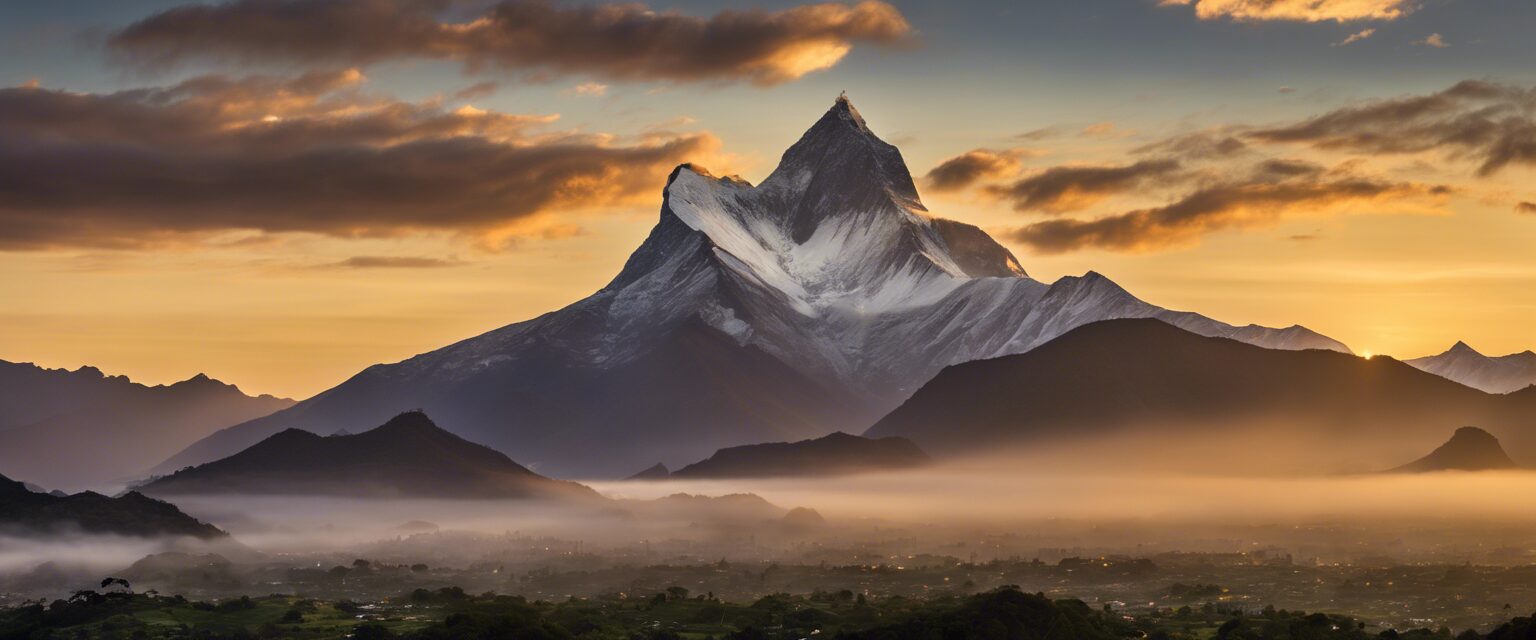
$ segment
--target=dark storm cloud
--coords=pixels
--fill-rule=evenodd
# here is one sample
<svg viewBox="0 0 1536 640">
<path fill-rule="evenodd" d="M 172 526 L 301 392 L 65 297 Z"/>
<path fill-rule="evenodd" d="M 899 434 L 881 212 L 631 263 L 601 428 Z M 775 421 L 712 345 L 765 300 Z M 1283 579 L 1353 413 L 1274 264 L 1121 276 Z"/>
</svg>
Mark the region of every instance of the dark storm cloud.
<svg viewBox="0 0 1536 640">
<path fill-rule="evenodd" d="M 975 149 L 960 155 L 946 159 L 926 174 L 924 181 L 928 188 L 940 192 L 950 192 L 964 189 L 983 179 L 1005 177 L 1016 173 L 1020 166 L 1020 159 L 1024 152 L 1020 150 Z"/>
<path fill-rule="evenodd" d="M 855 43 L 900 44 L 908 41 L 912 30 L 900 12 L 885 2 L 869 0 L 853 5 L 834 3 L 803 5 L 779 11 L 727 10 L 706 18 L 652 10 L 641 4 L 604 4 L 566 7 L 539 0 L 503 0 L 478 15 L 448 17 L 459 5 L 448 0 L 235 0 L 221 4 L 180 6 L 148 17 L 109 36 L 108 47 L 118 55 L 144 64 L 162 65 L 197 59 L 253 61 L 284 60 L 312 63 L 362 65 L 389 59 L 414 58 L 455 60 L 472 70 L 497 69 L 589 74 L 612 79 L 662 81 L 746 81 L 761 85 L 779 84 L 836 64 Z"/>
<path fill-rule="evenodd" d="M 1039 222 L 1015 231 L 1011 237 L 1041 253 L 1051 254 L 1090 248 L 1118 251 L 1153 250 L 1188 244 L 1213 231 L 1269 224 L 1286 215 L 1326 211 L 1335 206 L 1368 203 L 1432 193 L 1434 188 L 1416 184 L 1350 176 L 1329 176 L 1306 170 L 1292 175 L 1268 174 L 1261 169 L 1246 180 L 1226 182 L 1200 188 L 1165 206 L 1137 210 L 1090 220 L 1062 219 Z M 1299 169 L 1299 165 L 1283 167 L 1283 172 Z"/>
<path fill-rule="evenodd" d="M 1298 123 L 1253 130 L 1246 135 L 1251 140 L 1270 143 L 1301 143 L 1321 148 L 1367 153 L 1411 153 L 1440 150 L 1478 163 L 1477 174 L 1488 177 L 1513 164 L 1536 165 L 1536 90 L 1469 79 L 1435 94 L 1376 101 L 1338 109 Z"/>
<path fill-rule="evenodd" d="M 991 193 L 1009 200 L 1018 211 L 1041 211 L 1055 213 L 1082 209 L 1105 197 L 1135 189 L 1159 179 L 1170 179 L 1181 170 L 1181 164 L 1176 160 L 1163 158 L 1139 161 L 1132 164 L 1116 166 L 1062 166 L 1054 167 L 1005 185 L 994 185 L 988 188 Z"/>
<path fill-rule="evenodd" d="M 451 111 L 430 103 L 407 103 L 365 95 L 357 89 L 361 73 L 346 71 L 287 78 L 204 76 L 173 86 L 98 95 L 23 87 L 0 91 L 0 250 L 77 246 L 146 247 L 186 235 L 237 229 L 350 236 L 395 234 L 420 229 L 487 234 L 552 209 L 613 204 L 654 192 L 671 166 L 714 148 L 715 139 L 707 134 L 658 136 L 623 146 L 603 136 L 536 132 L 553 117 L 512 115 L 464 107 Z"/>
</svg>

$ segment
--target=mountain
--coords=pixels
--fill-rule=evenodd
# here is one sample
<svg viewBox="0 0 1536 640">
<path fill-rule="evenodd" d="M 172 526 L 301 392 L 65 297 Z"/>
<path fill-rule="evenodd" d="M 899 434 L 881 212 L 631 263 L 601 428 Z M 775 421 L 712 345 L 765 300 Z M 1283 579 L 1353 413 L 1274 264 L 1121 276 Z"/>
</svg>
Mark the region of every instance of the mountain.
<svg viewBox="0 0 1536 640">
<path fill-rule="evenodd" d="M 218 430 L 292 406 L 293 401 L 269 396 L 249 397 L 234 386 L 200 375 L 171 385 L 145 386 L 122 376 L 107 376 L 95 368 L 83 367 L 77 370 L 47 369 L 30 364 L 0 361 L 0 471 L 48 486 L 75 490 L 113 487 L 139 475 L 176 452 Z"/>
<path fill-rule="evenodd" d="M 290 426 L 325 433 L 374 424 L 405 408 L 422 407 L 465 436 L 516 455 L 540 471 L 562 476 L 605 477 L 661 461 L 673 466 L 737 444 L 812 438 L 868 424 L 898 404 L 945 365 L 1023 352 L 1083 323 L 1118 317 L 1157 317 L 1201 334 L 1232 337 L 1277 348 L 1348 349 L 1304 328 L 1233 327 L 1193 313 L 1168 311 L 1143 302 L 1096 272 L 1047 284 L 1030 278 L 1011 252 L 974 226 L 929 215 L 898 149 L 878 138 L 851 104 L 841 97 L 783 156 L 777 168 L 759 186 L 684 164 L 672 172 L 663 191 L 659 221 L 613 280 L 591 296 L 559 310 L 396 363 L 370 367 L 336 387 L 280 413 L 226 429 L 177 455 L 160 468 L 173 468 L 223 457 Z"/>
<path fill-rule="evenodd" d="M 706 459 L 682 468 L 670 474 L 671 479 L 710 479 L 766 477 L 811 477 L 906 469 L 923 466 L 933 460 L 908 439 L 896 437 L 873 439 L 837 432 L 817 439 L 740 446 L 723 449 Z"/>
<path fill-rule="evenodd" d="M 90 491 L 62 497 L 30 491 L 21 483 L 0 475 L 0 532 L 27 535 L 51 535 L 76 531 L 97 534 L 138 537 L 182 536 L 206 539 L 223 538 L 228 535 L 216 527 L 198 521 L 172 505 L 133 491 L 113 499 Z"/>
<path fill-rule="evenodd" d="M 579 484 L 554 480 L 536 474 L 497 451 L 465 440 L 440 428 L 422 412 L 406 412 L 378 427 L 355 435 L 325 437 L 297 429 L 285 430 L 229 458 L 190 468 L 145 483 L 138 490 L 150 495 L 241 494 L 335 495 L 389 497 L 597 499 L 597 493 Z"/>
<path fill-rule="evenodd" d="M 1278 426 L 1267 434 L 1283 434 L 1283 445 L 1297 447 L 1297 455 L 1356 460 L 1386 444 L 1423 446 L 1438 441 L 1444 424 L 1476 422 L 1510 435 L 1518 454 L 1536 458 L 1536 393 L 1493 395 L 1460 385 L 1386 357 L 1366 358 L 1322 350 L 1288 351 L 1267 349 L 1229 339 L 1200 336 L 1154 319 L 1123 319 L 1085 325 L 1027 353 L 950 366 L 863 435 L 874 437 L 899 436 L 910 438 L 930 453 L 946 455 L 992 451 L 1001 447 L 1078 440 L 1111 434 L 1148 432 L 1163 438 L 1159 446 L 1171 455 L 1180 448 L 1165 436 L 1187 436 L 1225 445 L 1227 451 L 1241 450 L 1243 426 Z"/>
<path fill-rule="evenodd" d="M 1529 350 L 1519 353 L 1495 357 L 1485 356 L 1463 342 L 1458 342 L 1448 350 L 1438 355 L 1406 360 L 1410 365 L 1471 387 L 1492 393 L 1510 393 L 1536 384 L 1536 354 Z"/>
<path fill-rule="evenodd" d="M 1438 471 L 1475 471 L 1513 469 L 1519 467 L 1506 453 L 1495 436 L 1480 428 L 1467 426 L 1457 429 L 1449 440 L 1429 454 L 1411 463 L 1393 469 L 1388 473 L 1418 473 Z"/>
<path fill-rule="evenodd" d="M 786 514 L 786 510 L 755 494 L 743 493 L 712 496 L 677 493 L 651 500 L 624 500 L 617 502 L 626 510 L 647 520 L 669 520 L 711 523 L 761 524 L 765 522 L 778 520 Z"/>
<path fill-rule="evenodd" d="M 671 471 L 662 463 L 658 463 L 626 478 L 625 481 L 656 481 L 669 479 L 671 475 Z"/>
</svg>

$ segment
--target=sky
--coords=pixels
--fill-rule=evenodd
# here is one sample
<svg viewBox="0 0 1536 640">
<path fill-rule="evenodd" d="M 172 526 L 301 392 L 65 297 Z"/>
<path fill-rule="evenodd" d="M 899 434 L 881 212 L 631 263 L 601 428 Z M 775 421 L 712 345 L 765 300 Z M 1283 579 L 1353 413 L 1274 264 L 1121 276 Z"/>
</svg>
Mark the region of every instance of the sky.
<svg viewBox="0 0 1536 640">
<path fill-rule="evenodd" d="M 761 181 L 783 151 L 845 91 L 876 133 L 900 147 L 933 214 L 978 224 L 1011 249 L 1032 276 L 1045 281 L 1098 270 L 1147 301 L 1236 324 L 1305 325 L 1367 353 L 1417 358 L 1464 340 L 1490 356 L 1536 348 L 1536 90 L 1535 4 L 1525 0 L 1046 0 L 923 2 L 685 2 L 629 3 L 448 0 L 244 0 L 206 4 L 137 0 L 0 1 L 0 337 L 0 359 L 72 368 L 88 364 L 147 383 L 168 383 L 203 372 L 252 392 L 306 398 L 377 362 L 392 362 L 564 306 L 604 286 L 656 221 L 666 172 L 683 161 Z"/>
</svg>

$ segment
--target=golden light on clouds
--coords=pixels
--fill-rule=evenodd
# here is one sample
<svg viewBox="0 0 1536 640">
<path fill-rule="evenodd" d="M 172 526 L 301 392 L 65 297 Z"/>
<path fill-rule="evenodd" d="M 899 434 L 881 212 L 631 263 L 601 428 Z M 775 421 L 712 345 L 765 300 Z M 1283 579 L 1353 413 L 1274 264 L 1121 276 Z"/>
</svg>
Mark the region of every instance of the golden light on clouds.
<svg viewBox="0 0 1536 640">
<path fill-rule="evenodd" d="M 1193 6 L 1197 17 L 1203 20 L 1226 19 L 1241 21 L 1267 21 L 1271 20 L 1317 22 L 1329 21 L 1342 22 L 1369 20 L 1395 20 L 1412 11 L 1418 4 L 1407 0 L 1159 0 L 1162 6 Z"/>
<path fill-rule="evenodd" d="M 389 237 L 427 231 L 506 237 L 514 230 L 541 226 L 531 220 L 555 210 L 565 213 L 637 203 L 656 195 L 667 173 L 680 162 L 718 159 L 719 140 L 707 132 L 650 132 L 636 137 L 552 128 L 558 114 L 512 114 L 469 105 L 453 108 L 437 99 L 409 102 L 362 92 L 363 74 L 350 69 L 287 77 L 203 75 L 173 85 L 95 94 L 26 87 L 0 89 L 0 135 L 13 143 L 0 150 L 0 181 L 18 186 L 0 206 L 0 249 L 114 248 L 145 249 L 197 242 L 222 232 L 309 233 L 342 237 Z"/>
<path fill-rule="evenodd" d="M 315 64 L 360 65 L 396 59 L 438 59 L 460 62 L 469 73 L 530 71 L 553 74 L 586 74 L 607 79 L 676 82 L 746 82 L 762 86 L 778 85 L 833 66 L 859 42 L 895 47 L 910 42 L 912 29 L 900 11 L 881 0 L 864 0 L 855 4 L 833 2 L 795 6 L 774 12 L 758 9 L 725 10 L 707 18 L 655 11 L 641 4 L 603 4 L 567 7 L 545 2 L 505 0 L 487 5 L 485 15 L 459 22 L 439 21 L 446 3 L 350 1 L 286 3 L 239 0 L 222 4 L 181 6 L 152 15 L 110 35 L 107 47 L 123 60 L 149 67 L 163 67 L 195 60 L 296 61 Z M 588 83 L 586 95 L 594 95 L 596 84 Z"/>
</svg>

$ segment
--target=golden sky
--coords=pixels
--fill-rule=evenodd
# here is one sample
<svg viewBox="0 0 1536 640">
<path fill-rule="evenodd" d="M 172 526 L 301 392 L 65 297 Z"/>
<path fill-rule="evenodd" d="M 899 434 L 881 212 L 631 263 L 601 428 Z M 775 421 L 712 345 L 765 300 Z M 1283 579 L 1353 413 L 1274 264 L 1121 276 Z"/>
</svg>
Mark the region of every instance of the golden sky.
<svg viewBox="0 0 1536 640">
<path fill-rule="evenodd" d="M 1264 4 L 1195 0 L 1133 3 L 1096 0 L 1023 10 L 1011 3 L 973 2 L 951 15 L 923 3 L 771 4 L 737 17 L 706 1 L 636 16 L 667 36 L 641 54 L 608 46 L 602 21 L 559 4 L 530 9 L 517 20 L 365 41 L 282 41 L 280 32 L 207 34 L 228 19 L 170 8 L 175 2 L 99 3 L 81 16 L 37 6 L 1 16 L 0 139 L 25 141 L 1 152 L 0 255 L 0 358 L 70 368 L 88 364 L 157 384 L 203 372 L 255 392 L 307 398 L 373 363 L 394 361 L 569 304 L 607 283 L 655 222 L 666 171 L 684 160 L 760 181 L 787 147 L 846 89 L 876 132 L 901 148 L 933 213 L 981 225 L 1013 250 L 1033 277 L 1047 281 L 1096 269 L 1151 303 L 1238 324 L 1305 325 L 1364 352 L 1416 358 L 1465 340 L 1488 355 L 1536 349 L 1536 190 L 1528 186 L 1536 166 L 1536 78 L 1511 61 L 1533 52 L 1508 15 L 1531 7 L 1455 0 L 1427 7 L 1387 0 Z M 530 45 L 514 31 L 546 20 L 572 42 L 594 42 L 580 52 Z M 99 48 L 66 48 L 29 33 L 107 33 Z M 408 24 L 413 15 L 367 14 L 378 25 Z M 206 11 L 259 12 L 260 3 L 236 2 Z M 714 38 L 725 24 L 755 37 Z M 1477 116 L 1483 128 L 1454 128 Z"/>
</svg>

